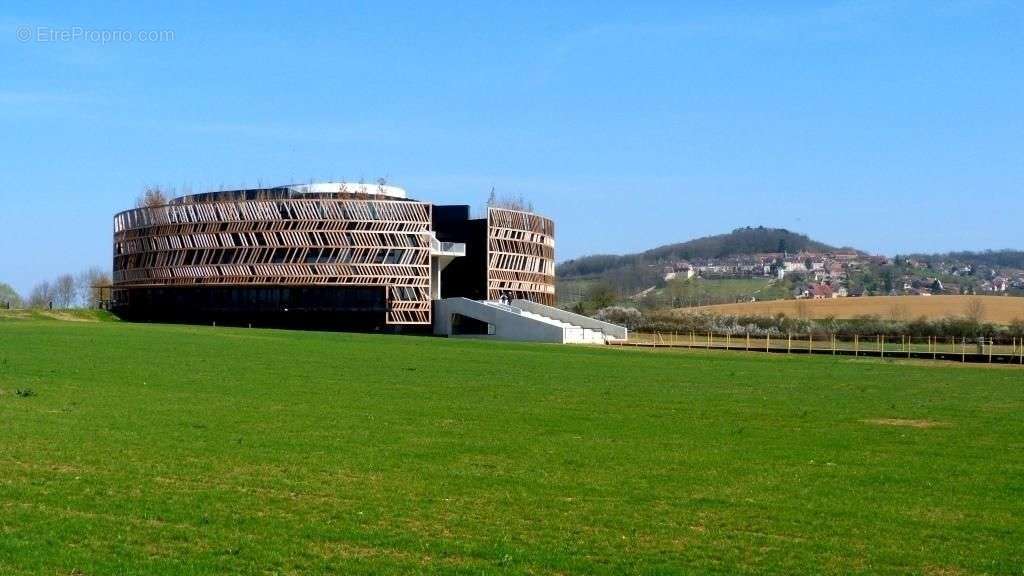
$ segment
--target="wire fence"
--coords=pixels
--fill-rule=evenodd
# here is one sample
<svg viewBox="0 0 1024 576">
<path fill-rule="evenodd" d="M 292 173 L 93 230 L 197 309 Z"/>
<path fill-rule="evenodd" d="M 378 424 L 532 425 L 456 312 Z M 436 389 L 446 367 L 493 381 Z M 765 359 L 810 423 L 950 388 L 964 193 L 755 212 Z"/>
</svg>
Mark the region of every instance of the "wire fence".
<svg viewBox="0 0 1024 576">
<path fill-rule="evenodd" d="M 789 334 L 778 336 L 762 336 L 689 332 L 630 332 L 628 346 L 653 347 L 696 348 L 794 354 L 826 354 L 850 356 L 866 356 L 888 358 L 916 358 L 1024 365 L 1024 338 L 970 338 L 914 336 L 865 336 Z"/>
</svg>

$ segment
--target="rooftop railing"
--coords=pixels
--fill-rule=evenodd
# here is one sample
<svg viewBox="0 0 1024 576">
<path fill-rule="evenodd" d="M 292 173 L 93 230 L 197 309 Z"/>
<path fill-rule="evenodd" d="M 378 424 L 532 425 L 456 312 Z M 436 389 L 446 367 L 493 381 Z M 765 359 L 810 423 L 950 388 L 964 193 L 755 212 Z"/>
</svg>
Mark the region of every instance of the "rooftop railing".
<svg viewBox="0 0 1024 576">
<path fill-rule="evenodd" d="M 448 242 L 444 242 L 440 241 L 435 238 L 431 238 L 431 244 L 432 252 L 437 253 L 441 253 L 459 256 L 465 256 L 466 252 L 466 246 L 464 243 Z"/>
</svg>

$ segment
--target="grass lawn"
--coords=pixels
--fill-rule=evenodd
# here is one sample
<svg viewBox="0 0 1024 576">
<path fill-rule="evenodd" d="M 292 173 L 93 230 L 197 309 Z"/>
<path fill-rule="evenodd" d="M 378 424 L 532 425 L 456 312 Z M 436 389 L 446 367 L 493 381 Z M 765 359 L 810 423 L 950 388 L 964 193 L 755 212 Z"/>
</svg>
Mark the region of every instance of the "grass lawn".
<svg viewBox="0 0 1024 576">
<path fill-rule="evenodd" d="M 101 574 L 534 573 L 1022 574 L 1024 563 L 1024 370 L 827 357 L 787 357 L 721 352 L 624 350 L 401 337 L 70 321 L 32 317 L 0 320 L 0 574 Z"/>
</svg>

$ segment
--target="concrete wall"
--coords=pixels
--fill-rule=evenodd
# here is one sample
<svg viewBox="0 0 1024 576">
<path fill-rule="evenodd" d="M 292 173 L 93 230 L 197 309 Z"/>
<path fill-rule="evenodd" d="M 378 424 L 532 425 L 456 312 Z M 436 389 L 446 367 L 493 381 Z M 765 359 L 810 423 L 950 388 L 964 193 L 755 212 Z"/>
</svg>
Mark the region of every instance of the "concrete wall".
<svg viewBox="0 0 1024 576">
<path fill-rule="evenodd" d="M 536 319 L 522 316 L 513 312 L 465 298 L 450 298 L 435 301 L 434 316 L 434 335 L 452 336 L 452 315 L 458 314 L 490 324 L 494 327 L 494 335 L 467 336 L 472 338 L 541 342 L 564 343 L 565 331 L 561 326 L 546 323 Z"/>
<path fill-rule="evenodd" d="M 593 330 L 598 330 L 613 338 L 624 340 L 628 339 L 628 330 L 624 327 L 601 321 L 585 316 L 566 311 L 553 307 L 526 300 L 517 299 L 512 301 L 512 305 L 527 311 L 543 315 L 564 322 Z"/>
</svg>

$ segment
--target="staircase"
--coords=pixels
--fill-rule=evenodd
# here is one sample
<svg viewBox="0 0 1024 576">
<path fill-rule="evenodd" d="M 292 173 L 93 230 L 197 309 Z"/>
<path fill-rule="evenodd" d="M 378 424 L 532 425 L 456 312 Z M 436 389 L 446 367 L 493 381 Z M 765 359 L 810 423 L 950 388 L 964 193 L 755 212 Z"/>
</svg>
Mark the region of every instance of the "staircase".
<svg viewBox="0 0 1024 576">
<path fill-rule="evenodd" d="M 606 344 L 605 336 L 602 332 L 560 320 L 541 314 L 527 311 L 512 305 L 505 305 L 496 302 L 484 301 L 484 305 L 499 307 L 526 318 L 556 326 L 564 331 L 563 343 L 574 344 Z"/>
<path fill-rule="evenodd" d="M 516 300 L 511 304 L 489 301 L 477 301 L 464 298 L 450 298 L 435 301 L 435 334 L 449 336 L 460 336 L 506 340 L 553 342 L 569 344 L 590 344 L 601 345 L 613 340 L 626 339 L 626 332 L 624 328 L 524 300 Z M 488 324 L 487 335 L 462 335 L 453 333 L 453 320 L 456 314 Z"/>
</svg>

